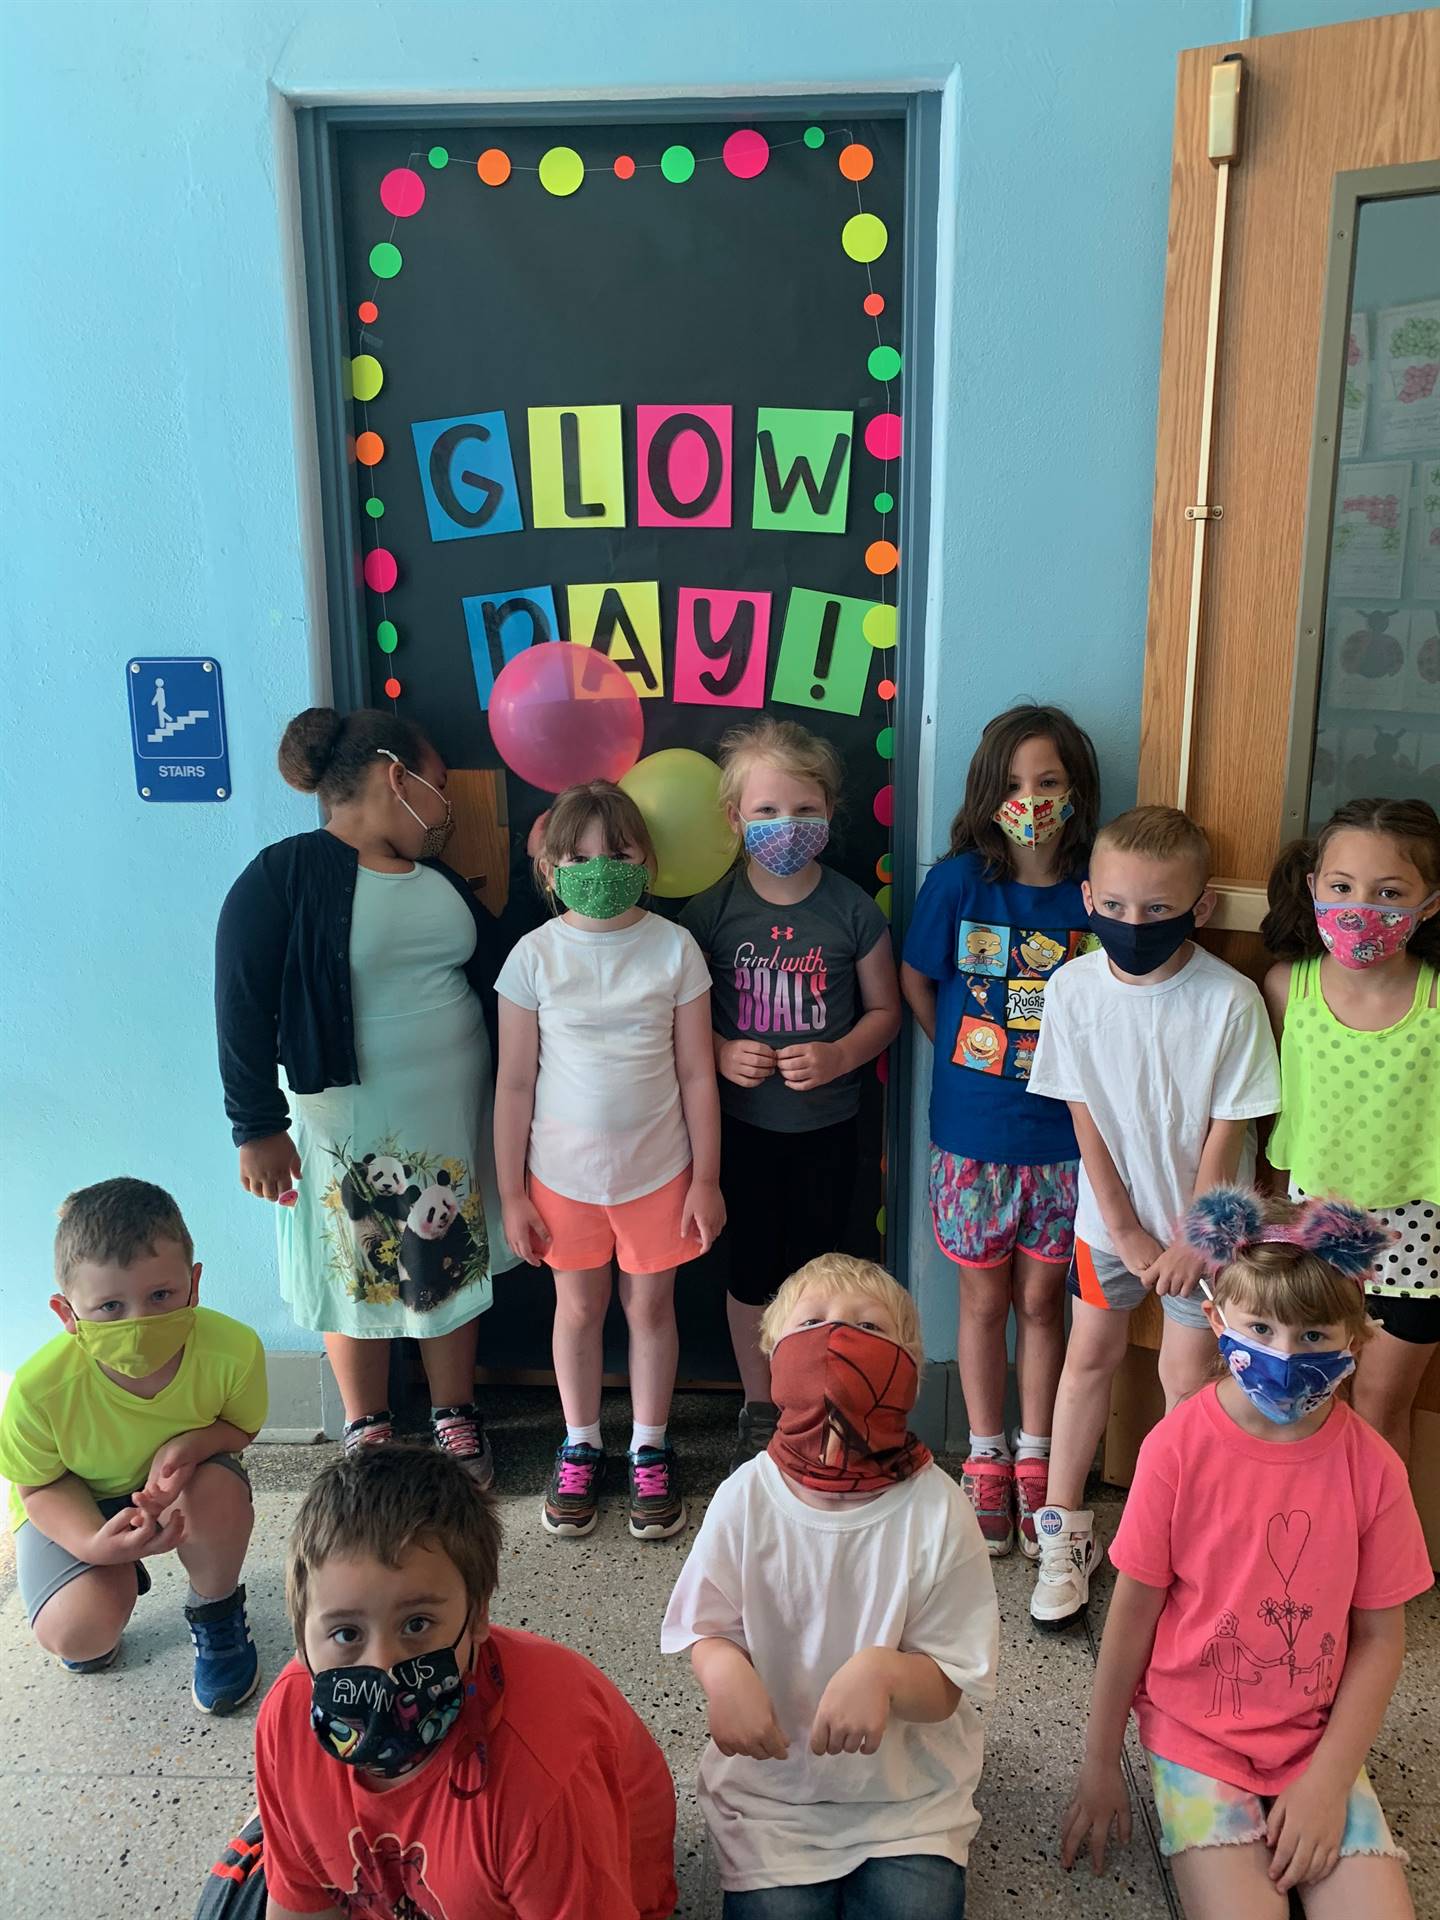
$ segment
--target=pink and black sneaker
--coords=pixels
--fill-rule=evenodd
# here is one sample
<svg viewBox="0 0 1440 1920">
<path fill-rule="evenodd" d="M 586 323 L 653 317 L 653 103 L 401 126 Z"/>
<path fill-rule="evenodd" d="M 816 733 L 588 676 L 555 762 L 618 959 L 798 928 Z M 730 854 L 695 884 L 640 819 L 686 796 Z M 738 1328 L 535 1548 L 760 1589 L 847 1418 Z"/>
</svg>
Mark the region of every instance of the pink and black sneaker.
<svg viewBox="0 0 1440 1920">
<path fill-rule="evenodd" d="M 1017 1530 L 1022 1554 L 1031 1559 L 1038 1558 L 1040 1550 L 1034 1517 L 1048 1502 L 1048 1459 L 1033 1456 L 1015 1461 L 1015 1499 Z"/>
<path fill-rule="evenodd" d="M 586 1536 L 595 1528 L 606 1456 L 603 1450 L 583 1443 L 565 1443 L 557 1451 L 542 1510 L 542 1524 L 550 1533 L 570 1537 Z"/>
<path fill-rule="evenodd" d="M 1002 1557 L 1012 1551 L 1015 1535 L 1015 1467 L 1011 1461 L 991 1454 L 970 1456 L 962 1465 L 961 1488 L 974 1509 L 990 1557 Z"/>
<path fill-rule="evenodd" d="M 679 1492 L 678 1470 L 674 1449 L 668 1445 L 660 1448 L 644 1447 L 628 1455 L 629 1477 L 629 1531 L 636 1539 L 657 1540 L 670 1538 L 686 1525 L 686 1509 Z"/>
</svg>

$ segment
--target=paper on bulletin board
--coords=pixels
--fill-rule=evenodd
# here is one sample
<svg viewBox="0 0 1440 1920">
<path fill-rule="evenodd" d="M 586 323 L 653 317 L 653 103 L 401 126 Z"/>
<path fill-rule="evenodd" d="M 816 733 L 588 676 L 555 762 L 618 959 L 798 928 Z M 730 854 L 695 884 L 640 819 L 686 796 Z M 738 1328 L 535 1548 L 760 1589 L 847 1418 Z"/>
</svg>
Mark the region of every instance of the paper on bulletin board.
<svg viewBox="0 0 1440 1920">
<path fill-rule="evenodd" d="M 1420 463 L 1417 469 L 1417 491 L 1414 505 L 1415 533 L 1413 592 L 1422 597 L 1440 599 L 1440 460 L 1431 459 Z"/>
<path fill-rule="evenodd" d="M 1322 693 L 1324 704 L 1330 708 L 1378 710 L 1397 714 L 1404 709 L 1407 678 L 1407 642 L 1410 622 L 1408 609 L 1394 606 L 1363 609 L 1331 606 L 1327 622 Z"/>
<path fill-rule="evenodd" d="M 1412 727 L 1406 727 L 1404 716 L 1396 716 L 1393 725 L 1346 729 L 1343 734 L 1342 785 L 1347 794 L 1382 794 L 1400 798 L 1415 794 L 1421 746 L 1420 734 Z"/>
<path fill-rule="evenodd" d="M 1410 463 L 1402 462 L 1357 464 L 1340 467 L 1333 521 L 1329 589 L 1332 596 L 1343 598 L 1397 599 L 1401 593 L 1410 484 Z"/>
<path fill-rule="evenodd" d="M 1416 607 L 1410 610 L 1410 630 L 1408 650 L 1407 702 L 1413 711 L 1440 714 L 1440 608 Z M 1440 757 L 1440 742 L 1432 737 L 1433 757 Z"/>
<path fill-rule="evenodd" d="M 1377 320 L 1375 379 L 1378 419 L 1377 450 L 1384 452 L 1414 452 L 1440 445 L 1440 299 L 1381 310 Z"/>
<path fill-rule="evenodd" d="M 1357 311 L 1352 316 L 1347 348 L 1339 452 L 1341 460 L 1356 460 L 1363 451 L 1369 403 L 1371 374 L 1369 315 Z"/>
</svg>

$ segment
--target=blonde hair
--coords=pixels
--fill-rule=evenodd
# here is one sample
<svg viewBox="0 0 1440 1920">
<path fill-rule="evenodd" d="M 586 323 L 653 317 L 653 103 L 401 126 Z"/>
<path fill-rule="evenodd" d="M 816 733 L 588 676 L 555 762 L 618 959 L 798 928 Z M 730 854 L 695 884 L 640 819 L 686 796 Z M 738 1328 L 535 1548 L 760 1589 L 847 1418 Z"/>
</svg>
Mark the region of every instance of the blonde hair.
<svg viewBox="0 0 1440 1920">
<path fill-rule="evenodd" d="M 545 869 L 578 856 L 579 844 L 591 822 L 600 821 L 607 853 L 618 857 L 628 845 L 637 848 L 653 879 L 657 870 L 657 859 L 648 826 L 636 802 L 618 786 L 606 780 L 595 780 L 565 789 L 545 813 L 539 848 L 534 860 L 537 883 L 543 891 L 550 891 Z"/>
<path fill-rule="evenodd" d="M 1246 1246 L 1209 1281 L 1213 1303 L 1222 1310 L 1233 1307 L 1286 1327 L 1343 1324 L 1353 1347 L 1358 1350 L 1374 1334 L 1361 1282 L 1341 1272 L 1310 1248 L 1289 1242 L 1264 1241 Z M 1303 1208 L 1292 1202 L 1272 1197 L 1263 1203 L 1262 1214 L 1265 1226 L 1289 1226 L 1299 1219 Z M 1216 1371 L 1228 1371 L 1221 1360 Z"/>
<path fill-rule="evenodd" d="M 1208 880 L 1211 869 L 1211 848 L 1208 838 L 1200 826 L 1181 810 L 1164 805 L 1142 805 L 1127 811 L 1102 827 L 1095 839 L 1092 856 L 1107 849 L 1163 861 L 1183 859 L 1192 862 L 1202 881 Z"/>
<path fill-rule="evenodd" d="M 811 782 L 821 790 L 827 809 L 833 813 L 839 802 L 842 784 L 842 771 L 839 755 L 829 742 L 796 723 L 767 716 L 755 722 L 732 728 L 722 737 L 718 748 L 721 773 L 720 804 L 738 810 L 747 772 L 755 762 L 763 762 L 799 779 Z"/>
<path fill-rule="evenodd" d="M 847 1291 L 871 1299 L 888 1306 L 895 1320 L 898 1342 L 920 1368 L 925 1363 L 919 1316 L 914 1299 L 880 1264 L 842 1253 L 826 1253 L 811 1260 L 787 1278 L 766 1307 L 760 1323 L 761 1352 L 772 1353 L 799 1298 L 809 1290 L 831 1297 Z"/>
</svg>

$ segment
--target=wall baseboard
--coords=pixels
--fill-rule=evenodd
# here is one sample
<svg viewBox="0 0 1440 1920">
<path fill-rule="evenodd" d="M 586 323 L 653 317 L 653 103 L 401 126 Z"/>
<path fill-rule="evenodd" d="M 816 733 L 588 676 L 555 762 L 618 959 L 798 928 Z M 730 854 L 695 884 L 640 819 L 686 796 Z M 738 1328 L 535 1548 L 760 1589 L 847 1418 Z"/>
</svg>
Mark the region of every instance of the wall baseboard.
<svg viewBox="0 0 1440 1920">
<path fill-rule="evenodd" d="M 257 1436 L 258 1444 L 315 1444 L 339 1438 L 345 1421 L 340 1395 L 327 1358 L 323 1352 L 271 1351 L 265 1356 L 269 1388 L 269 1419 Z"/>
</svg>

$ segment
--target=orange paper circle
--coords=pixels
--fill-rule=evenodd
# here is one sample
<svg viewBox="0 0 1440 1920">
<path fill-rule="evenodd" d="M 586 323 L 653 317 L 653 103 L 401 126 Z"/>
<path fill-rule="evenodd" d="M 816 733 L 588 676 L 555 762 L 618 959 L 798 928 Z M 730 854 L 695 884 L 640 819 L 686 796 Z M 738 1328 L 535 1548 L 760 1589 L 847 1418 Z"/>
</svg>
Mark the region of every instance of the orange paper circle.
<svg viewBox="0 0 1440 1920">
<path fill-rule="evenodd" d="M 384 456 L 384 444 L 382 436 L 373 430 L 367 430 L 358 436 L 355 443 L 356 458 L 363 466 L 372 467 L 378 464 Z"/>
<path fill-rule="evenodd" d="M 872 291 L 866 295 L 862 303 L 864 313 L 871 317 L 878 317 L 885 309 L 885 299 L 880 293 Z"/>
<path fill-rule="evenodd" d="M 476 163 L 477 174 L 482 183 L 492 187 L 498 187 L 507 181 L 511 173 L 511 162 L 507 153 L 497 148 L 490 148 L 481 153 Z"/>
<path fill-rule="evenodd" d="M 846 179 L 857 182 L 866 178 L 872 172 L 874 161 L 871 149 L 860 143 L 851 143 L 841 150 L 837 163 L 840 171 Z"/>
<path fill-rule="evenodd" d="M 392 676 L 385 681 L 384 686 L 385 695 L 393 700 L 398 699 L 402 691 L 402 686 L 398 679 Z"/>
<path fill-rule="evenodd" d="M 882 679 L 877 685 L 877 694 L 882 700 L 888 702 L 894 699 L 897 691 L 895 681 L 888 679 Z"/>
<path fill-rule="evenodd" d="M 368 326 L 374 323 L 378 318 L 378 307 L 372 300 L 365 300 L 360 303 L 357 310 L 358 317 L 362 323 Z"/>
<path fill-rule="evenodd" d="M 868 570 L 874 574 L 883 576 L 893 572 L 898 565 L 899 559 L 898 550 L 894 543 L 883 539 L 872 542 L 866 549 L 865 562 Z"/>
<path fill-rule="evenodd" d="M 616 177 L 623 181 L 628 181 L 634 177 L 636 170 L 636 164 L 633 158 L 626 154 L 618 155 L 613 164 L 613 170 Z"/>
</svg>

